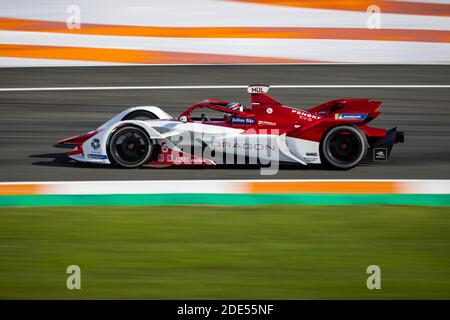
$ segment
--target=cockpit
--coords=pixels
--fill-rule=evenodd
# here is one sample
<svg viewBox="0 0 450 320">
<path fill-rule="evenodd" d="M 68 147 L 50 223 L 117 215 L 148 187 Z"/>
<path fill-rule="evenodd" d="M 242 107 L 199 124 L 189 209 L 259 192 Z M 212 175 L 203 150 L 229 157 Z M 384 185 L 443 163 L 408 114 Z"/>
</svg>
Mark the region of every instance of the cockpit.
<svg viewBox="0 0 450 320">
<path fill-rule="evenodd" d="M 230 102 L 215 100 L 205 100 L 205 101 L 190 107 L 180 115 L 179 120 L 186 122 L 198 122 L 215 124 L 226 123 L 236 123 L 236 117 L 240 117 L 244 118 L 253 116 L 249 108 L 247 108 L 238 102 Z M 251 124 L 244 121 L 243 124 Z"/>
</svg>

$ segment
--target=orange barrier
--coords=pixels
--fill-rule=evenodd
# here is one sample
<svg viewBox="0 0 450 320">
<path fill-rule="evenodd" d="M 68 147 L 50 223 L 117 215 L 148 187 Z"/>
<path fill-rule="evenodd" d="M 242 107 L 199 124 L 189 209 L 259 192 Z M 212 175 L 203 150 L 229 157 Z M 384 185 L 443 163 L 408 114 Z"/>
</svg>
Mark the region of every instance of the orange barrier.
<svg viewBox="0 0 450 320">
<path fill-rule="evenodd" d="M 0 196 L 3 195 L 30 195 L 39 194 L 43 192 L 43 188 L 42 185 L 34 183 L 29 183 L 31 184 L 0 184 Z"/>
<path fill-rule="evenodd" d="M 348 40 L 406 41 L 450 43 L 450 32 L 443 30 L 382 29 L 352 28 L 320 28 L 292 27 L 288 28 L 280 27 L 166 27 L 144 26 L 108 25 L 83 23 L 82 29 L 68 29 L 64 22 L 58 22 L 38 20 L 0 18 L 0 30 L 23 31 L 93 35 L 124 36 L 155 37 L 188 38 L 248 38 L 301 39 L 325 39 Z"/>
<path fill-rule="evenodd" d="M 294 63 L 323 62 L 321 61 L 303 60 L 297 59 L 271 58 L 230 55 L 191 53 L 123 49 L 72 47 L 43 46 L 27 45 L 0 44 L 0 56 L 4 57 L 25 58 L 58 59 L 70 60 L 91 61 L 126 63 L 149 64 L 206 64 L 249 63 Z"/>
<path fill-rule="evenodd" d="M 422 15 L 450 17 L 450 5 L 446 4 L 432 3 L 426 3 L 402 1 L 376 0 L 328 0 L 324 1 L 314 0 L 305 1 L 299 0 L 230 0 L 233 1 L 282 6 L 319 9 L 340 10 L 362 11 L 365 12 L 370 5 L 378 5 L 381 9 L 382 12 L 399 14 Z"/>
<path fill-rule="evenodd" d="M 347 182 L 339 181 L 313 181 L 309 182 L 305 181 L 279 181 L 271 182 L 249 182 L 249 193 L 262 194 L 278 194 L 282 193 L 291 194 L 303 193 L 332 194 L 391 194 L 398 193 L 398 187 L 396 182 L 360 181 L 351 181 Z"/>
</svg>

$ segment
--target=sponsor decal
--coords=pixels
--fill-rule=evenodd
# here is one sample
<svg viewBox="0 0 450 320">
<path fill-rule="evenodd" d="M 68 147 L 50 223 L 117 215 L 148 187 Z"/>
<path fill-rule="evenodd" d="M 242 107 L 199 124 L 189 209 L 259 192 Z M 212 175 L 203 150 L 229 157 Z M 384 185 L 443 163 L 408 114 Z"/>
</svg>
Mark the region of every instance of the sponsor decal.
<svg viewBox="0 0 450 320">
<path fill-rule="evenodd" d="M 106 160 L 107 158 L 107 156 L 106 155 L 98 154 L 88 154 L 88 156 L 87 154 L 88 158 L 93 159 Z"/>
<path fill-rule="evenodd" d="M 253 118 L 248 118 L 236 116 L 233 116 L 231 119 L 231 123 L 238 124 L 255 124 L 256 122 L 257 121 Z"/>
<path fill-rule="evenodd" d="M 256 144 L 248 143 L 237 143 L 239 142 L 234 143 L 226 141 L 222 141 L 224 142 L 212 142 L 209 147 L 216 149 L 216 148 L 225 149 L 244 149 L 251 150 L 249 149 L 258 150 L 274 150 L 275 146 L 267 144 L 263 144 L 255 143 Z"/>
<path fill-rule="evenodd" d="M 191 156 L 185 155 L 181 156 L 176 156 L 173 162 L 176 164 L 185 164 L 200 163 L 202 162 L 201 159 L 193 159 Z"/>
<path fill-rule="evenodd" d="M 306 156 L 303 159 L 308 162 L 313 162 L 317 160 L 318 158 L 318 153 L 316 152 L 306 152 Z"/>
<path fill-rule="evenodd" d="M 364 120 L 369 115 L 367 114 L 352 114 L 348 113 L 350 114 L 335 114 L 335 119 L 338 120 Z"/>
<path fill-rule="evenodd" d="M 272 114 L 273 113 L 273 109 L 271 108 L 267 108 L 266 111 L 268 114 Z"/>
<path fill-rule="evenodd" d="M 373 157 L 374 161 L 387 161 L 387 148 L 374 148 L 374 150 Z"/>
<path fill-rule="evenodd" d="M 276 126 L 276 123 L 272 122 L 264 121 L 258 121 L 259 126 L 260 125 L 275 126 Z"/>
<path fill-rule="evenodd" d="M 321 116 L 304 111 L 300 110 L 292 110 L 292 113 L 295 113 L 300 116 L 298 117 L 302 120 L 310 121 L 317 120 L 321 119 Z"/>
<path fill-rule="evenodd" d="M 91 143 L 91 147 L 95 150 L 99 149 L 101 145 L 100 142 L 98 138 L 94 138 Z"/>
</svg>

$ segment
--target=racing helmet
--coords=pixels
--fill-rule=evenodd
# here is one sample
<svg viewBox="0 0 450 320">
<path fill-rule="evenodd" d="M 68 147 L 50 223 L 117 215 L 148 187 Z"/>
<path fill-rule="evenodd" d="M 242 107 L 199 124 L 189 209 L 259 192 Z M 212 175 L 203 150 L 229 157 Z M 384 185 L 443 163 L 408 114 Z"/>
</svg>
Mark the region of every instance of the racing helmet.
<svg viewBox="0 0 450 320">
<path fill-rule="evenodd" d="M 244 108 L 243 107 L 240 103 L 236 102 L 232 102 L 228 104 L 227 103 L 226 108 L 237 111 L 243 112 Z"/>
</svg>

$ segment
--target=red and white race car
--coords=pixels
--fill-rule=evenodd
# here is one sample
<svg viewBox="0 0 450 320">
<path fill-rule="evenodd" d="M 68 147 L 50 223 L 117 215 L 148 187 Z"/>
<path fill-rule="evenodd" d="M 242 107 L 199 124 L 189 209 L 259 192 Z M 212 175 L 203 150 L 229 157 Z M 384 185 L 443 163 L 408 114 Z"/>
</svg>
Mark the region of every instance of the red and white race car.
<svg viewBox="0 0 450 320">
<path fill-rule="evenodd" d="M 403 132 L 399 132 L 394 128 L 389 130 L 371 127 L 366 124 L 378 116 L 381 102 L 367 99 L 341 99 L 333 100 L 307 110 L 285 106 L 268 96 L 269 85 L 253 85 L 248 87 L 251 98 L 251 107 L 247 107 L 235 102 L 207 100 L 187 108 L 176 120 L 157 106 L 143 106 L 129 108 L 118 114 L 95 130 L 59 141 L 58 144 L 75 145 L 74 149 L 67 153 L 69 157 L 78 161 L 90 163 L 110 164 L 127 168 L 134 168 L 142 166 L 201 165 L 234 164 L 267 164 L 271 162 L 290 163 L 303 165 L 314 164 L 323 164 L 339 169 L 349 169 L 362 162 L 387 161 L 390 156 L 393 145 L 398 142 L 403 142 Z M 207 112 L 194 116 L 199 110 Z"/>
</svg>

